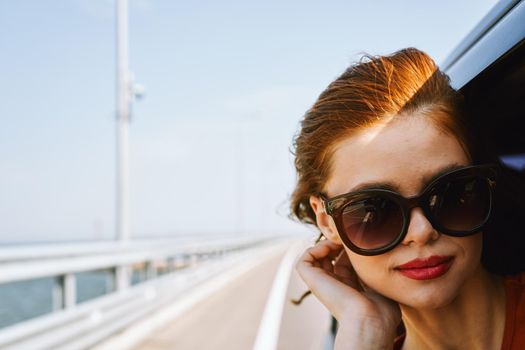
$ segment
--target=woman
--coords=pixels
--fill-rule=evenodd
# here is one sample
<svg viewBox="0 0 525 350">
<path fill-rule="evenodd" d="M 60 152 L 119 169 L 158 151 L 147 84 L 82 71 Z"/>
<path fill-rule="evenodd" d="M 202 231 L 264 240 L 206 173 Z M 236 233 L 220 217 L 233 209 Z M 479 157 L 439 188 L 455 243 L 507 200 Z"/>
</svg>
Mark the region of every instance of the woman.
<svg viewBox="0 0 525 350">
<path fill-rule="evenodd" d="M 314 295 L 325 305 L 339 322 L 335 349 L 388 349 L 393 347 L 407 349 L 510 349 L 525 348 L 525 277 L 503 277 L 493 272 L 502 264 L 482 241 L 493 240 L 495 232 L 485 232 L 494 208 L 495 184 L 501 180 L 493 157 L 488 154 L 470 133 L 461 95 L 450 87 L 448 79 L 425 53 L 414 49 L 404 49 L 390 56 L 368 57 L 351 67 L 325 90 L 305 116 L 295 143 L 295 162 L 299 180 L 292 196 L 292 212 L 300 221 L 316 225 L 325 238 L 306 251 L 297 264 L 297 270 Z"/>
</svg>

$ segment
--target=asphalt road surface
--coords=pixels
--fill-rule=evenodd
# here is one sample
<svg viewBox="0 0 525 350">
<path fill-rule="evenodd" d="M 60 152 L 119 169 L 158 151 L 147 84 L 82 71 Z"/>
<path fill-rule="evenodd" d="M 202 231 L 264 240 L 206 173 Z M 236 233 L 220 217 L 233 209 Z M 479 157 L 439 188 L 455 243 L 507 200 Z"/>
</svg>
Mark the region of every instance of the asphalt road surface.
<svg viewBox="0 0 525 350">
<path fill-rule="evenodd" d="M 213 349 L 246 350 L 252 349 L 259 330 L 261 321 L 276 275 L 286 251 L 295 241 L 271 254 L 266 254 L 257 266 L 239 276 L 233 281 L 151 335 L 134 350 L 163 350 L 167 349 L 184 350 L 202 350 Z M 286 299 L 282 313 L 280 330 L 278 333 L 277 350 L 325 350 L 329 348 L 329 336 L 330 316 L 322 305 L 311 295 L 298 307 L 288 301 L 299 296 L 307 289 L 293 269 L 287 284 Z M 309 242 L 301 242 L 306 248 Z"/>
</svg>

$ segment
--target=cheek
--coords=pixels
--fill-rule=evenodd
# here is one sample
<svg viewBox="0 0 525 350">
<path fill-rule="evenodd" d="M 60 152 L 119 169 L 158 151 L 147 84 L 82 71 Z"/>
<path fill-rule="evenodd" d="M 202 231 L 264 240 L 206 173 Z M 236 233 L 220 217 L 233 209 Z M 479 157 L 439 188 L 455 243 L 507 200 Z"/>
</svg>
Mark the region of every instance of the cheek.
<svg viewBox="0 0 525 350">
<path fill-rule="evenodd" d="M 352 252 L 347 249 L 347 253 L 354 269 L 361 281 L 367 286 L 379 292 L 381 288 L 381 285 L 388 281 L 388 269 L 385 267 L 389 265 L 384 255 L 374 256 L 362 256 Z"/>
<path fill-rule="evenodd" d="M 473 272 L 478 266 L 480 262 L 481 258 L 482 250 L 482 234 L 481 233 L 470 236 L 464 237 L 456 237 L 450 238 L 456 243 L 459 248 L 460 253 L 460 257 L 462 261 L 462 266 L 465 274 L 469 274 Z"/>
</svg>

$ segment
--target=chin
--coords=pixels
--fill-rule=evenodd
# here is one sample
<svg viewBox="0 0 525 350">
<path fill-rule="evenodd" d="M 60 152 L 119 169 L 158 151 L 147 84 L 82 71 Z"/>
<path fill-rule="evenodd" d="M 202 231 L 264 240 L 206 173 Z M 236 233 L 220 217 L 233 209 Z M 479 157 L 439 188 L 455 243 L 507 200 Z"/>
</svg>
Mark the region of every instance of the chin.
<svg viewBox="0 0 525 350">
<path fill-rule="evenodd" d="M 451 304 L 455 298 L 455 296 L 441 296 L 419 297 L 419 296 L 411 300 L 404 300 L 399 302 L 404 305 L 412 308 L 424 310 L 425 309 L 431 310 L 435 310 L 440 308 L 445 307 Z"/>
<path fill-rule="evenodd" d="M 412 308 L 419 309 L 428 309 L 435 310 L 450 305 L 455 300 L 459 293 L 459 288 L 450 284 L 444 285 L 434 285 L 422 286 L 418 288 L 411 288 L 410 292 L 397 296 L 399 298 L 392 298 L 402 305 Z"/>
</svg>

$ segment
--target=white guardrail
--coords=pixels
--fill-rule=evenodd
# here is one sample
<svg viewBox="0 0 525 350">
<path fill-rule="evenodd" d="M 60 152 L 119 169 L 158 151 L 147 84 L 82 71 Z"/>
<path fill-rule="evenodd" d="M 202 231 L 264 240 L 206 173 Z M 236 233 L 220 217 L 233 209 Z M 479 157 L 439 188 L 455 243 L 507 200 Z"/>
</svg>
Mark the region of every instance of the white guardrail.
<svg viewBox="0 0 525 350">
<path fill-rule="evenodd" d="M 171 301 L 190 287 L 226 269 L 245 254 L 276 241 L 277 237 L 261 236 L 257 237 L 209 238 L 191 242 L 175 239 L 130 241 L 122 243 L 116 242 L 42 245 L 0 248 L 0 284 L 29 280 L 45 277 L 57 277 L 59 292 L 58 308 L 51 313 L 0 329 L 0 349 L 54 349 L 87 349 Z M 116 287 L 115 291 L 77 305 L 76 274 L 84 272 L 110 269 L 113 273 Z M 145 281 L 131 286 L 131 272 L 135 266 L 146 266 L 147 277 Z M 157 275 L 159 266 L 162 270 L 162 275 Z M 214 263 L 205 263 L 211 259 Z"/>
</svg>

